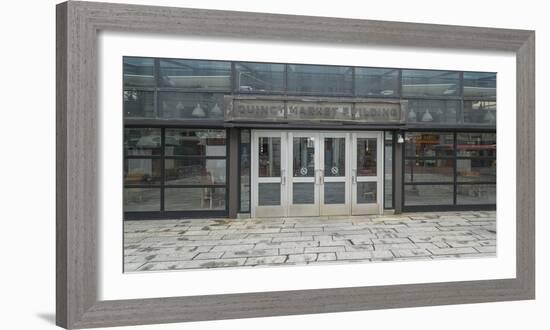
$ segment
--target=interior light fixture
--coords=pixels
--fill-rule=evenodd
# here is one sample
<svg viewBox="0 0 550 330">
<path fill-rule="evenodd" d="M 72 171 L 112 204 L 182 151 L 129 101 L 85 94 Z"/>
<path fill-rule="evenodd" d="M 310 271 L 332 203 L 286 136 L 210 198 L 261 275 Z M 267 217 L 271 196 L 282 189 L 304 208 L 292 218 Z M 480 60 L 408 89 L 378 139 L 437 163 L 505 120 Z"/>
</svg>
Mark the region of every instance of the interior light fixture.
<svg viewBox="0 0 550 330">
<path fill-rule="evenodd" d="M 197 105 L 194 109 L 192 113 L 192 116 L 195 117 L 199 117 L 201 118 L 206 116 L 206 115 L 205 111 L 201 108 L 200 104 L 197 104 Z"/>
</svg>

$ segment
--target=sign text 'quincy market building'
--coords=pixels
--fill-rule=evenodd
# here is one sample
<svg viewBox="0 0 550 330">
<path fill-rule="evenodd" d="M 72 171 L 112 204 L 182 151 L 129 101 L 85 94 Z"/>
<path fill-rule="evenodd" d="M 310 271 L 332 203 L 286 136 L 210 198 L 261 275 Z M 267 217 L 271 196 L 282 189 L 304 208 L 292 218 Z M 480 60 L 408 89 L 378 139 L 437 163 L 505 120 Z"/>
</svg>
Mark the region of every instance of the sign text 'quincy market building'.
<svg viewBox="0 0 550 330">
<path fill-rule="evenodd" d="M 274 99 L 247 98 L 243 99 L 231 97 L 225 97 L 225 121 L 273 121 L 277 122 L 298 121 L 326 121 L 343 122 L 350 121 L 362 123 L 399 123 L 404 121 L 403 111 L 405 107 L 403 101 L 386 101 L 359 99 L 295 99 Z"/>
</svg>

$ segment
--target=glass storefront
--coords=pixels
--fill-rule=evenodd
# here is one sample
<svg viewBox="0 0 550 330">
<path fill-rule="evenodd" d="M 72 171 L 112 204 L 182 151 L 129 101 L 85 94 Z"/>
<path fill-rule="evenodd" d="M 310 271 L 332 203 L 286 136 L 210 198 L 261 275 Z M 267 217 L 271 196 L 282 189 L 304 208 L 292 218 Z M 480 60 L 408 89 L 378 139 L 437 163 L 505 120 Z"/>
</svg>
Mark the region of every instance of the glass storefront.
<svg viewBox="0 0 550 330">
<path fill-rule="evenodd" d="M 226 211 L 226 197 L 227 173 L 226 158 L 227 154 L 226 131 L 222 129 L 147 128 L 124 128 L 124 148 L 125 152 L 124 167 L 124 212 L 202 211 Z"/>
<path fill-rule="evenodd" d="M 458 205 L 490 205 L 496 203 L 496 133 L 459 133 L 425 132 L 407 132 L 405 136 L 404 183 L 404 205 L 406 210 L 409 206 Z"/>
<path fill-rule="evenodd" d="M 123 163 L 124 209 L 126 213 L 150 215 L 154 213 L 179 216 L 205 214 L 228 215 L 230 194 L 238 195 L 234 207 L 238 213 L 251 213 L 255 197 L 261 205 L 280 205 L 282 196 L 303 207 L 320 202 L 330 205 L 351 203 L 350 195 L 357 204 L 371 204 L 380 200 L 383 209 L 453 209 L 494 205 L 496 201 L 496 73 L 302 64 L 269 63 L 189 59 L 123 57 L 124 159 Z M 286 141 L 276 136 L 266 136 L 259 140 L 257 177 L 266 179 L 258 186 L 257 197 L 252 196 L 253 168 L 253 131 L 265 127 L 286 132 L 298 129 L 310 129 L 309 124 L 319 125 L 325 122 L 330 127 L 321 131 L 335 133 L 316 142 L 308 134 Z M 228 100 L 239 96 L 242 100 L 268 99 L 273 101 L 248 106 L 254 111 L 267 111 L 265 116 L 248 116 L 249 122 L 232 121 L 226 113 Z M 381 140 L 358 136 L 350 150 L 351 141 L 333 134 L 344 132 L 380 132 Z M 290 196 L 283 196 L 272 180 L 296 180 Z M 289 106 L 294 106 L 283 121 L 268 117 Z M 318 196 L 312 193 L 319 181 L 318 174 L 327 180 Z M 348 192 L 348 180 L 355 177 L 364 179 L 354 183 L 353 193 Z M 235 161 L 234 181 L 228 180 L 232 156 Z M 235 133 L 234 149 L 230 148 L 229 131 Z M 345 162 L 351 156 L 358 162 L 356 168 Z M 370 123 L 383 123 L 384 128 L 372 130 Z M 286 171 L 281 171 L 287 159 L 294 159 Z M 396 186 L 395 175 L 403 176 L 402 185 Z M 396 173 L 396 160 L 403 162 Z M 380 175 L 380 182 L 367 179 Z M 404 143 L 399 147 L 398 137 L 404 137 Z M 396 206 L 396 192 L 402 196 Z M 388 118 L 389 111 L 399 111 Z M 378 105 L 370 110 L 370 102 Z"/>
</svg>

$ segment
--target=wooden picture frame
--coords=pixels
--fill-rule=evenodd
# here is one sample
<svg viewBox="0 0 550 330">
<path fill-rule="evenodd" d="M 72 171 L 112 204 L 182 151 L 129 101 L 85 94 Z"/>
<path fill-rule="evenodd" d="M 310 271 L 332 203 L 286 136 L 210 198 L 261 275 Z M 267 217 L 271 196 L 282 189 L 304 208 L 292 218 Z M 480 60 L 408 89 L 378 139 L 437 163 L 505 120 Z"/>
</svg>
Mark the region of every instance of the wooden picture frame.
<svg viewBox="0 0 550 330">
<path fill-rule="evenodd" d="M 57 86 L 56 224 L 57 243 L 56 250 L 56 323 L 63 328 L 81 328 L 224 319 L 438 305 L 534 299 L 535 295 L 535 31 L 317 17 L 102 3 L 70 1 L 57 5 Z M 506 279 L 307 290 L 107 301 L 98 301 L 98 188 L 97 160 L 98 122 L 97 35 L 99 31 L 128 31 L 133 32 L 183 34 L 198 36 L 241 37 L 260 39 L 356 44 L 412 46 L 465 50 L 514 51 L 517 59 L 517 151 L 516 160 L 517 176 L 516 279 Z"/>
</svg>

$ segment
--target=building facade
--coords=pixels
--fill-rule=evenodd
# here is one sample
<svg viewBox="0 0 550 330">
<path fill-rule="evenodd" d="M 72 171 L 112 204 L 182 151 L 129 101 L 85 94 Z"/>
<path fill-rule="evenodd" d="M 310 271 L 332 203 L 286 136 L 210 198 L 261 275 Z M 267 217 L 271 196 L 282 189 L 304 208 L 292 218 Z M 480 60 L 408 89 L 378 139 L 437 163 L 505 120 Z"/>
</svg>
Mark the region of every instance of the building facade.
<svg viewBox="0 0 550 330">
<path fill-rule="evenodd" d="M 385 212 L 496 209 L 496 73 L 275 63 L 266 63 L 158 58 L 123 57 L 124 163 L 124 219 L 145 219 L 191 217 L 273 217 L 378 214 Z"/>
</svg>

